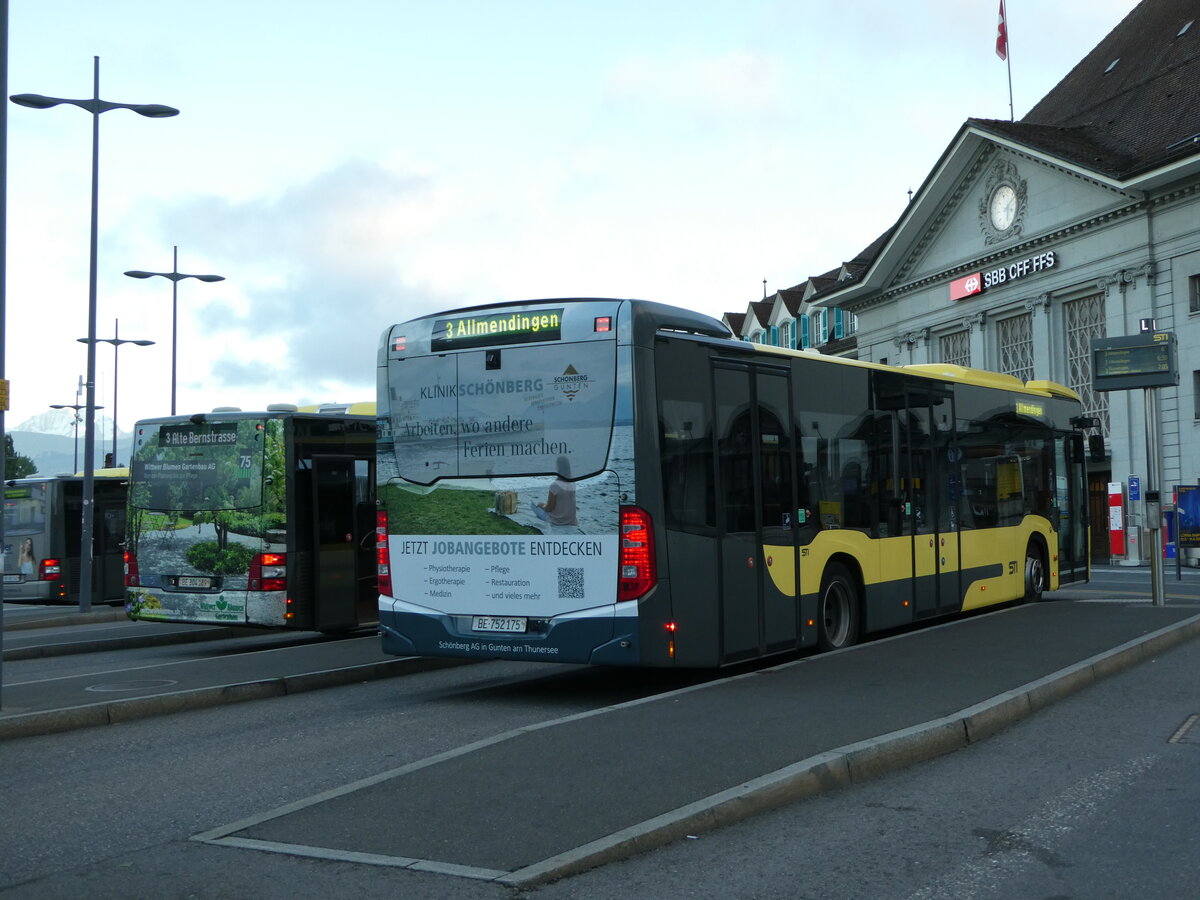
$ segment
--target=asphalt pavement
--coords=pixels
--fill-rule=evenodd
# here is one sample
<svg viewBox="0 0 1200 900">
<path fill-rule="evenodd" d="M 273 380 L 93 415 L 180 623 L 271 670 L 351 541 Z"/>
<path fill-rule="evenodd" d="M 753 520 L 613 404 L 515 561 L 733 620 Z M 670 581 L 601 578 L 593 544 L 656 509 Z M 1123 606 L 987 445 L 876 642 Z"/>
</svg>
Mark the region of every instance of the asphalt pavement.
<svg viewBox="0 0 1200 900">
<path fill-rule="evenodd" d="M 399 867 L 523 887 L 580 871 L 741 819 L 776 806 L 863 780 L 976 742 L 1089 685 L 1200 634 L 1200 603 L 1190 600 L 1157 607 L 1143 600 L 1054 600 L 951 621 L 833 653 L 818 655 L 505 733 L 194 836 L 198 842 L 334 860 Z M 5 685 L 0 739 L 96 724 L 391 674 L 437 661 L 383 658 L 376 641 L 316 642 L 283 672 L 201 669 L 145 696 L 78 704 L 83 684 Z"/>
<path fill-rule="evenodd" d="M 1012 608 L 523 729 L 519 729 L 195 836 L 203 842 L 320 858 L 409 868 L 523 887 L 568 875 L 753 815 L 770 808 L 860 781 L 976 742 L 1076 691 L 1200 633 L 1200 605 L 1156 607 L 1144 602 L 1051 602 Z"/>
<path fill-rule="evenodd" d="M 379 637 L 370 629 L 342 639 L 278 630 L 130 622 L 122 609 L 101 607 L 84 614 L 71 607 L 31 607 L 10 615 L 11 605 L 5 609 L 4 644 L 4 678 L 0 691 L 0 740 L 124 722 L 139 718 L 290 694 L 462 664 L 466 661 L 391 656 L 382 652 Z M 167 665 L 146 668 L 146 672 L 120 669 L 102 674 L 88 673 L 24 680 L 16 674 L 15 661 L 68 654 L 209 641 L 213 649 L 182 654 Z M 273 654 L 243 652 L 252 649 L 264 650 L 273 647 L 287 651 Z"/>
</svg>

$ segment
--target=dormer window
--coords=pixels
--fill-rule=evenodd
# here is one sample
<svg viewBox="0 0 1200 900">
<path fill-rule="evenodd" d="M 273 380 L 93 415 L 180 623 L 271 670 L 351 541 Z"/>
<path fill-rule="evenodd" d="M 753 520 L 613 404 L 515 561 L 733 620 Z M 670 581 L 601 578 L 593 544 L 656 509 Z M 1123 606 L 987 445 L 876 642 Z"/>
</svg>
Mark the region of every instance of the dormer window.
<svg viewBox="0 0 1200 900">
<path fill-rule="evenodd" d="M 1189 29 L 1193 24 L 1195 20 L 1189 20 L 1180 30 L 1177 34 L 1177 38 L 1183 36 Z"/>
<path fill-rule="evenodd" d="M 1103 74 L 1107 75 L 1111 73 L 1116 67 L 1120 61 L 1120 57 L 1112 61 L 1106 69 Z"/>
</svg>

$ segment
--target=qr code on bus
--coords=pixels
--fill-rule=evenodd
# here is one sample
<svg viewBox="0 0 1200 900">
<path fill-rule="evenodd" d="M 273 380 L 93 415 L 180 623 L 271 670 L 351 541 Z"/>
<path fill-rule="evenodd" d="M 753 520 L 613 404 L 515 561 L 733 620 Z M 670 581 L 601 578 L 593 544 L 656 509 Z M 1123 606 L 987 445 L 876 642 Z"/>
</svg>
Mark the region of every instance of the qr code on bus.
<svg viewBox="0 0 1200 900">
<path fill-rule="evenodd" d="M 559 567 L 557 571 L 558 575 L 558 595 L 560 599 L 584 599 L 584 568 Z"/>
</svg>

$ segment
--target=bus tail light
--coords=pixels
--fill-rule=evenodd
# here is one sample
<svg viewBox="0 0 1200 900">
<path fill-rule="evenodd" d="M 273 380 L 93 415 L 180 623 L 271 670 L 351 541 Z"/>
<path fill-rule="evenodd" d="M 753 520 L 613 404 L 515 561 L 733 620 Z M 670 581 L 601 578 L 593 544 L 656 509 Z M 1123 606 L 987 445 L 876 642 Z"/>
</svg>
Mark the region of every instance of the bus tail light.
<svg viewBox="0 0 1200 900">
<path fill-rule="evenodd" d="M 46 558 L 41 560 L 39 567 L 39 573 L 38 580 L 43 581 L 59 581 L 62 577 L 61 561 L 56 558 Z"/>
<path fill-rule="evenodd" d="M 655 553 L 651 517 L 644 509 L 632 506 L 621 506 L 620 511 L 621 543 L 620 549 L 618 599 L 622 601 L 637 599 L 653 588 L 656 583 Z"/>
<path fill-rule="evenodd" d="M 123 555 L 124 569 L 124 585 L 127 587 L 137 587 L 140 583 L 140 576 L 137 559 L 135 555 L 128 551 L 124 551 Z"/>
<path fill-rule="evenodd" d="M 390 554 L 388 542 L 388 518 L 386 510 L 378 510 L 376 523 L 377 590 L 380 595 L 389 597 L 393 596 L 392 591 L 392 582 L 390 572 Z"/>
<path fill-rule="evenodd" d="M 281 591 L 286 590 L 286 553 L 258 553 L 252 559 L 249 571 L 248 587 L 249 591 Z"/>
</svg>

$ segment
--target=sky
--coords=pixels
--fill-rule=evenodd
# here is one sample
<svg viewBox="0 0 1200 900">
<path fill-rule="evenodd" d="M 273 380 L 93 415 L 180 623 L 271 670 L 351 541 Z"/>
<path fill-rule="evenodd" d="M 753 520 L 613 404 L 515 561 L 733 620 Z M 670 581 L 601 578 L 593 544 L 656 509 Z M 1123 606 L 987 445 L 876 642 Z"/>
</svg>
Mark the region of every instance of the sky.
<svg viewBox="0 0 1200 900">
<path fill-rule="evenodd" d="M 118 427 L 171 412 L 172 286 L 167 278 L 128 279 L 125 270 L 172 271 L 174 246 L 182 274 L 222 274 L 224 282 L 178 282 L 177 412 L 374 399 L 376 346 L 385 327 L 420 315 L 497 300 L 582 296 L 645 297 L 721 316 L 775 291 L 841 265 L 893 224 L 968 117 L 1009 118 L 1008 68 L 994 53 L 999 0 L 687 0 L 341 0 L 335 3 L 300 0 L 10 0 L 8 92 L 90 99 L 94 57 L 100 57 L 100 97 L 111 102 L 168 104 L 182 113 L 155 120 L 117 109 L 100 116 L 96 337 L 156 341 L 148 347 L 97 345 L 96 403 L 111 415 L 116 357 Z M 76 404 L 86 352 L 89 259 L 91 115 L 68 104 L 36 111 L 8 103 L 5 373 L 10 383 L 9 431 L 56 404 Z M 1014 112 L 1019 119 L 1136 5 L 1135 0 L 1007 0 Z"/>
</svg>

